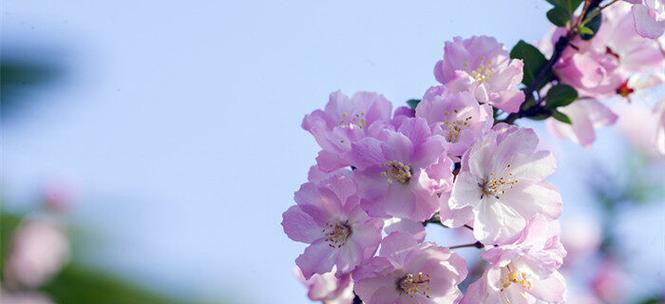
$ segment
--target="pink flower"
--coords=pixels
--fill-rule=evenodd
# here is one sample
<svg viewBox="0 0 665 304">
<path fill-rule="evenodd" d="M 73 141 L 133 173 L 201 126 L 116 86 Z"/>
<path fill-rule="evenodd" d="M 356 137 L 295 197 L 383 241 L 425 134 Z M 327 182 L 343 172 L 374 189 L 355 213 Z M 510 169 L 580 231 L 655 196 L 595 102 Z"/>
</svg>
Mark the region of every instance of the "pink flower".
<svg viewBox="0 0 665 304">
<path fill-rule="evenodd" d="M 381 95 L 369 92 L 358 92 L 350 98 L 338 91 L 337 91 L 330 94 L 329 100 L 324 110 L 316 110 L 303 118 L 302 127 L 313 135 L 322 149 L 317 160 L 322 170 L 331 171 L 348 165 L 348 161 L 345 157 L 350 150 L 352 142 L 356 141 L 366 136 L 368 130 L 373 128 L 380 129 L 386 124 L 390 124 L 392 104 Z"/>
<path fill-rule="evenodd" d="M 70 247 L 69 241 L 63 230 L 53 218 L 35 218 L 27 221 L 20 225 L 13 237 L 9 255 L 5 270 L 5 278 L 9 281 L 15 282 L 25 286 L 33 288 L 38 287 L 47 281 L 61 269 L 68 262 L 70 255 Z"/>
<path fill-rule="evenodd" d="M 626 275 L 614 259 L 610 257 L 606 257 L 605 256 L 598 267 L 598 271 L 591 280 L 590 284 L 591 289 L 596 296 L 606 302 L 611 302 L 615 303 L 623 297 L 625 291 L 621 288 L 625 283 L 625 279 Z"/>
<path fill-rule="evenodd" d="M 491 106 L 486 104 L 480 105 L 469 91 L 455 93 L 445 90 L 443 86 L 430 88 L 416 108 L 416 116 L 426 119 L 435 134 L 441 134 L 446 140 L 448 153 L 452 156 L 461 156 L 474 142 L 491 128 L 493 124 L 493 115 Z"/>
<path fill-rule="evenodd" d="M 326 304 L 352 304 L 354 296 L 352 283 L 350 274 L 344 274 L 338 277 L 335 273 L 335 270 L 322 274 L 315 274 L 308 280 L 304 278 L 301 270 L 296 266 L 294 270 L 296 277 L 308 288 L 308 299 L 315 301 L 321 301 Z"/>
<path fill-rule="evenodd" d="M 548 303 L 565 303 L 566 293 L 566 283 L 564 278 L 557 270 L 546 276 L 538 275 L 529 265 L 517 260 L 505 266 L 501 267 L 492 267 L 486 270 L 482 277 L 470 285 L 460 304 L 495 304 L 500 303 L 523 304 Z"/>
<path fill-rule="evenodd" d="M 480 102 L 490 104 L 507 112 L 517 112 L 525 97 L 518 87 L 522 80 L 523 74 L 523 62 L 518 59 L 510 60 L 508 53 L 496 39 L 486 36 L 474 36 L 468 39 L 457 37 L 451 42 L 445 42 L 443 59 L 437 62 L 434 71 L 435 76 L 438 81 L 445 85 L 451 82 L 468 82 L 468 88 Z"/>
<path fill-rule="evenodd" d="M 584 147 L 590 147 L 595 140 L 595 129 L 606 126 L 613 125 L 619 117 L 607 107 L 598 101 L 593 99 L 584 99 L 578 100 L 571 104 L 562 108 L 558 108 L 559 111 L 567 115 L 571 120 L 572 124 L 563 123 L 551 118 L 547 120 L 547 126 L 549 130 L 560 138 L 568 138 Z"/>
<path fill-rule="evenodd" d="M 393 115 L 392 124 L 396 130 L 406 119 L 415 117 L 415 110 L 414 110 L 409 107 L 403 106 L 396 108 Z"/>
<path fill-rule="evenodd" d="M 628 12 L 630 9 L 628 4 L 618 3 L 603 11 L 603 21 L 600 30 L 593 39 L 586 41 L 578 37 L 571 42 L 574 47 L 568 47 L 554 67 L 555 72 L 561 81 L 576 88 L 582 96 L 598 98 L 614 95 L 633 73 L 662 69 L 665 59 L 661 47 L 657 41 L 641 37 L 635 30 L 635 22 Z M 551 40 L 552 44 L 565 33 L 565 29 L 559 27 L 554 33 Z M 549 44 L 546 51 L 551 52 Z"/>
<path fill-rule="evenodd" d="M 54 304 L 49 298 L 42 294 L 38 292 L 15 292 L 9 293 L 4 290 L 0 290 L 0 298 L 3 304 Z"/>
<path fill-rule="evenodd" d="M 607 52 L 605 48 L 601 49 L 594 48 L 591 42 L 585 41 L 578 37 L 572 42 L 577 48 L 570 47 L 565 49 L 561 57 L 554 66 L 554 70 L 561 82 L 569 85 L 575 88 L 581 96 L 592 97 L 596 98 L 613 95 L 626 78 L 621 73 L 619 59 L 612 54 Z M 559 39 L 556 34 L 554 39 Z"/>
<path fill-rule="evenodd" d="M 430 243 L 418 243 L 408 235 L 396 232 L 383 239 L 379 256 L 375 257 L 358 267 L 353 274 L 355 282 L 355 292 L 365 304 L 411 304 L 456 303 L 462 294 L 457 286 L 467 275 L 466 265 L 463 259 L 446 248 L 436 246 Z"/>
<path fill-rule="evenodd" d="M 630 12 L 630 5 L 623 3 L 617 3 L 603 11 L 604 21 L 598 33 L 590 42 L 596 50 L 606 53 L 617 58 L 620 64 L 620 71 L 623 75 L 625 80 L 634 73 L 655 70 L 662 70 L 665 60 L 662 48 L 658 41 L 642 37 L 635 29 L 635 23 L 636 19 L 631 16 Z"/>
<path fill-rule="evenodd" d="M 374 255 L 381 239 L 381 231 L 383 223 L 380 219 L 369 218 L 359 205 L 359 199 L 356 193 L 356 186 L 351 176 L 345 175 L 338 175 L 319 183 L 310 182 L 303 184 L 295 194 L 296 205 L 288 209 L 283 215 L 282 225 L 286 234 L 293 240 L 310 244 L 300 256 L 296 259 L 296 263 L 302 271 L 305 278 L 309 279 L 314 273 L 323 274 L 331 271 L 334 265 L 340 275 L 351 271 L 363 261 Z"/>
<path fill-rule="evenodd" d="M 452 183 L 452 161 L 448 158 L 444 147 L 445 141 L 441 136 L 432 135 L 429 127 L 424 119 L 418 118 L 407 118 L 401 125 L 398 131 L 384 130 L 377 138 L 367 137 L 357 142 L 352 145 L 352 165 L 357 168 L 354 173 L 359 185 L 359 189 L 363 198 L 363 206 L 371 216 L 386 217 L 399 217 L 417 221 L 423 221 L 428 219 L 438 210 L 438 193 L 448 191 Z"/>
<path fill-rule="evenodd" d="M 567 227 L 562 231 L 561 238 L 561 242 L 565 245 L 567 252 L 565 267 L 571 266 L 571 261 L 579 259 L 580 261 L 584 261 L 584 257 L 595 252 L 600 246 L 602 239 L 601 227 L 596 219 L 590 216 L 579 216 L 568 221 L 564 221 L 564 227 Z"/>
<path fill-rule="evenodd" d="M 474 237 L 485 244 L 510 242 L 525 228 L 527 220 L 539 213 L 553 219 L 558 217 L 561 211 L 561 197 L 553 186 L 543 180 L 555 170 L 556 162 L 550 151 L 535 151 L 539 140 L 532 129 L 520 128 L 499 124 L 493 130 L 472 146 L 463 157 L 462 170 L 458 175 L 453 186 L 451 198 L 449 202 L 452 209 L 471 207 L 474 215 Z"/>
<path fill-rule="evenodd" d="M 635 24 L 635 28 L 638 33 L 644 37 L 654 39 L 659 38 L 665 31 L 665 2 L 662 0 L 626 0 L 629 2 L 634 4 L 632 7 L 632 11 Z"/>
<path fill-rule="evenodd" d="M 384 232 L 388 235 L 394 232 L 398 232 L 405 233 L 410 235 L 419 242 L 423 242 L 426 236 L 425 226 L 421 222 L 408 220 L 408 219 L 392 218 L 385 221 Z"/>
<path fill-rule="evenodd" d="M 527 264 L 531 270 L 540 276 L 545 277 L 562 266 L 563 259 L 566 255 L 566 251 L 560 241 L 560 227 L 558 221 L 552 221 L 537 213 L 529 222 L 525 228 L 514 242 L 496 247 L 490 247 L 480 255 L 493 266 L 498 267 L 504 267 L 515 261 L 519 260 L 521 264 Z"/>
</svg>

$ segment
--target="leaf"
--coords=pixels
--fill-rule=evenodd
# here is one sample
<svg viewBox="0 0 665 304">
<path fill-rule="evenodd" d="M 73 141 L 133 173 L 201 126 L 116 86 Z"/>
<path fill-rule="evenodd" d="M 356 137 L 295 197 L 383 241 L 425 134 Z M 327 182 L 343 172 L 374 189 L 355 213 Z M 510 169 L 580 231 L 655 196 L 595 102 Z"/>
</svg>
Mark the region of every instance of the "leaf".
<svg viewBox="0 0 665 304">
<path fill-rule="evenodd" d="M 548 11 L 546 15 L 549 21 L 553 23 L 555 25 L 559 27 L 565 27 L 568 22 L 571 18 L 571 15 L 564 9 L 560 7 L 554 7 Z"/>
<path fill-rule="evenodd" d="M 567 12 L 572 16 L 575 11 L 579 7 L 583 0 L 545 0 L 549 3 L 555 6 L 563 9 Z"/>
<path fill-rule="evenodd" d="M 546 102 L 548 107 L 553 109 L 559 107 L 564 107 L 570 104 L 575 101 L 578 97 L 578 92 L 572 87 L 568 85 L 564 84 L 558 84 L 548 90 L 546 97 Z"/>
<path fill-rule="evenodd" d="M 522 82 L 523 83 L 528 86 L 533 82 L 541 69 L 547 62 L 546 58 L 537 48 L 530 44 L 520 40 L 513 48 L 510 53 L 510 57 L 514 59 L 522 59 L 524 63 L 523 72 L 524 76 Z M 552 75 L 549 73 L 535 86 L 538 88 L 542 87 L 545 83 L 551 79 Z"/>
<path fill-rule="evenodd" d="M 565 114 L 556 110 L 553 110 L 552 113 L 552 117 L 557 120 L 564 123 L 568 124 L 572 124 L 572 122 L 570 118 Z"/>
<path fill-rule="evenodd" d="M 56 302 L 54 303 L 80 303 L 113 304 L 121 303 L 132 304 L 161 304 L 192 303 L 192 301 L 186 301 L 179 299 L 175 299 L 141 287 L 107 274 L 78 264 L 73 263 L 64 267 L 54 278 L 40 289 Z"/>
<path fill-rule="evenodd" d="M 602 13 L 598 12 L 598 14 L 592 18 L 592 19 L 587 22 L 583 26 L 579 28 L 581 34 L 581 38 L 584 40 L 590 40 L 593 38 L 600 28 L 602 23 Z M 586 29 L 590 30 L 592 32 L 587 31 Z"/>
<path fill-rule="evenodd" d="M 580 26 L 578 29 L 579 33 L 583 35 L 592 35 L 594 34 L 593 30 L 592 30 L 585 26 Z"/>
<path fill-rule="evenodd" d="M 417 106 L 420 102 L 422 100 L 418 99 L 410 99 L 406 101 L 406 102 L 410 108 L 415 110 Z"/>
</svg>

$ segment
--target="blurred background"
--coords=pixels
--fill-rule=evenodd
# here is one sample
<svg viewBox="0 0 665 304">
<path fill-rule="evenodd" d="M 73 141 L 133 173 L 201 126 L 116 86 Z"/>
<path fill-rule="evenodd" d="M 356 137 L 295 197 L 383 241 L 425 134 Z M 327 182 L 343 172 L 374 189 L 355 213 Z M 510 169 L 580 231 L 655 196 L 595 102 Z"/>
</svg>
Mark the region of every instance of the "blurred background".
<svg viewBox="0 0 665 304">
<path fill-rule="evenodd" d="M 305 247 L 288 239 L 281 230 L 281 213 L 293 203 L 292 194 L 304 180 L 318 149 L 313 139 L 299 127 L 303 116 L 326 103 L 329 92 L 339 89 L 349 94 L 357 90 L 379 91 L 397 106 L 421 94 L 435 82 L 432 70 L 445 42 L 455 36 L 492 35 L 509 48 L 520 39 L 536 42 L 550 29 L 544 15 L 550 5 L 543 1 L 417 1 L 197 1 L 182 3 L 119 0 L 105 3 L 85 1 L 3 1 L 2 6 L 1 84 L 2 176 L 0 191 L 2 236 L 3 304 L 14 298 L 70 303 L 308 303 L 305 289 L 293 276 L 294 259 Z M 590 150 L 552 137 L 541 123 L 524 123 L 537 129 L 545 147 L 556 151 L 560 167 L 552 179 L 564 197 L 563 236 L 569 252 L 566 265 L 572 303 L 656 303 L 663 297 L 665 282 L 665 163 L 645 150 L 637 135 L 646 133 L 642 121 L 656 97 L 638 95 L 629 102 L 620 98 L 608 102 L 629 114 L 615 127 L 599 130 L 597 142 Z M 29 258 L 48 261 L 49 273 L 28 275 L 30 266 L 7 266 L 14 248 L 35 248 L 44 255 Z M 454 236 L 438 227 L 428 227 L 430 239 L 447 245 Z M 26 275 L 22 284 L 4 274 L 12 271 Z M 463 249 L 463 255 L 475 256 L 474 249 Z"/>
</svg>

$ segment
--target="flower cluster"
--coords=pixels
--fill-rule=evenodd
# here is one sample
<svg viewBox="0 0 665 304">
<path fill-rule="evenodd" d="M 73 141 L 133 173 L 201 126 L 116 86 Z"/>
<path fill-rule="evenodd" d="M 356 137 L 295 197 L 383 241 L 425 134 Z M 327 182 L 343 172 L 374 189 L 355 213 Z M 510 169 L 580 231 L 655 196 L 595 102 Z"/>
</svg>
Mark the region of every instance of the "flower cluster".
<svg viewBox="0 0 665 304">
<path fill-rule="evenodd" d="M 551 46 L 540 48 L 550 56 L 549 62 L 537 47 L 521 42 L 510 52 L 492 37 L 476 36 L 466 39 L 457 37 L 444 45 L 443 58 L 434 66 L 434 76 L 439 83 L 428 89 L 419 100 L 409 100 L 409 107 L 394 108 L 385 97 L 377 93 L 359 92 L 349 97 L 338 91 L 331 94 L 325 108 L 306 115 L 301 126 L 314 136 L 321 149 L 305 183 L 295 194 L 295 205 L 284 211 L 282 225 L 289 239 L 308 244 L 296 261 L 296 274 L 308 288 L 310 299 L 327 303 L 514 303 L 565 303 L 566 283 L 559 271 L 566 253 L 559 239 L 562 200 L 558 190 L 546 180 L 556 169 L 557 163 L 551 152 L 540 149 L 536 131 L 512 124 L 517 118 L 552 119 L 551 128 L 559 134 L 567 134 L 585 146 L 593 142 L 593 127 L 613 123 L 617 116 L 597 100 L 614 95 L 629 96 L 628 80 L 638 73 L 661 68 L 665 62 L 662 48 L 657 41 L 640 36 L 628 4 L 599 6 L 599 1 L 586 1 L 579 16 L 570 11 L 570 21 L 553 32 Z M 424 226 L 432 223 L 448 228 L 472 231 L 476 243 L 456 246 L 442 246 L 426 240 Z M 462 247 L 479 247 L 487 268 L 462 292 L 460 286 L 469 273 L 466 263 L 454 250 Z M 584 25 L 596 17 L 603 18 L 603 26 L 593 31 Z"/>
</svg>

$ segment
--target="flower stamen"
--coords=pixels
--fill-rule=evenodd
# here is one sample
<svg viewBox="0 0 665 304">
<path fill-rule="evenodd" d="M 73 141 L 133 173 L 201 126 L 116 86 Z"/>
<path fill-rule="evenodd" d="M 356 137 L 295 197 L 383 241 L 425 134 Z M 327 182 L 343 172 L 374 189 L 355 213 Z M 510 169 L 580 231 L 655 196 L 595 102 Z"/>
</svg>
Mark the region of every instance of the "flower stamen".
<svg viewBox="0 0 665 304">
<path fill-rule="evenodd" d="M 380 174 L 387 177 L 388 183 L 392 183 L 396 181 L 402 184 L 405 184 L 409 182 L 412 176 L 411 168 L 407 165 L 400 161 L 389 161 L 384 164 L 388 168 Z"/>
<path fill-rule="evenodd" d="M 431 281 L 431 276 L 422 272 L 418 272 L 418 274 L 416 275 L 409 273 L 400 279 L 397 283 L 397 287 L 398 291 L 402 294 L 406 294 L 411 297 L 413 297 L 418 294 L 421 294 L 429 299 L 429 296 L 430 289 L 429 285 Z"/>
<path fill-rule="evenodd" d="M 347 221 L 343 222 L 340 222 L 333 224 L 328 223 L 323 230 L 324 235 L 330 247 L 335 248 L 339 248 L 343 246 L 351 235 L 353 231 Z"/>
</svg>

